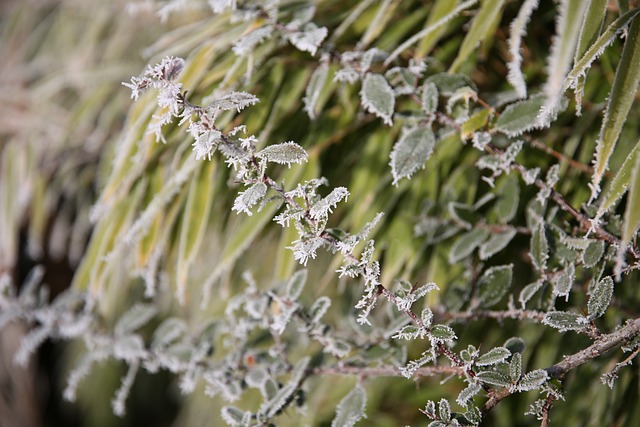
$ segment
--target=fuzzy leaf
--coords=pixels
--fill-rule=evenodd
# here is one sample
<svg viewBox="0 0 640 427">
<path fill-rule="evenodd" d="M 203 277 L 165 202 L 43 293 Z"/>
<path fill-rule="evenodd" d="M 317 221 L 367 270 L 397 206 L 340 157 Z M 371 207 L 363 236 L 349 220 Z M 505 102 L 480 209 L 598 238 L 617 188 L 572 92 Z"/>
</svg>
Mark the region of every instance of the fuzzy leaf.
<svg viewBox="0 0 640 427">
<path fill-rule="evenodd" d="M 604 254 L 605 244 L 602 240 L 592 240 L 585 249 L 583 253 L 583 263 L 584 267 L 590 268 L 595 266 L 600 260 Z"/>
<path fill-rule="evenodd" d="M 510 230 L 505 232 L 492 234 L 490 238 L 480 246 L 479 253 L 480 259 L 484 260 L 488 259 L 506 247 L 516 234 L 516 230 Z"/>
<path fill-rule="evenodd" d="M 520 194 L 520 188 L 518 178 L 514 175 L 509 175 L 502 188 L 501 193 L 495 206 L 496 211 L 500 223 L 506 224 L 514 218 L 517 212 Z"/>
<path fill-rule="evenodd" d="M 451 419 L 451 408 L 449 402 L 445 399 L 444 398 L 439 401 L 438 410 L 440 419 L 448 423 Z"/>
<path fill-rule="evenodd" d="M 424 167 L 426 162 L 431 155 L 435 144 L 435 136 L 430 128 L 422 127 L 415 127 L 408 130 L 403 130 L 403 134 L 394 146 L 390 156 L 390 165 L 392 169 L 393 180 L 393 184 L 397 185 L 399 180 L 403 178 L 408 178 L 417 170 Z"/>
<path fill-rule="evenodd" d="M 509 263 L 509 265 L 498 266 L 492 267 L 486 270 L 478 281 L 478 286 L 479 298 L 482 305 L 486 307 L 489 307 L 499 302 L 508 292 L 511 286 L 513 265 Z"/>
<path fill-rule="evenodd" d="M 467 387 L 460 392 L 456 400 L 459 405 L 466 408 L 469 401 L 482 390 L 482 386 L 477 383 L 470 383 Z"/>
<path fill-rule="evenodd" d="M 226 406 L 221 409 L 221 416 L 224 422 L 231 426 L 235 427 L 238 426 L 242 426 L 245 422 L 245 412 L 238 409 L 230 406 Z"/>
<path fill-rule="evenodd" d="M 293 142 L 284 142 L 286 143 L 276 144 L 268 146 L 256 154 L 256 157 L 261 158 L 274 163 L 291 165 L 291 163 L 301 163 L 306 162 L 308 157 L 306 151 L 299 145 Z"/>
<path fill-rule="evenodd" d="M 632 240 L 637 231 L 640 226 L 640 155 L 638 155 L 635 164 L 633 168 L 625 212 L 624 217 L 624 221 L 620 245 L 618 251 L 616 267 L 616 273 L 618 277 L 625 253 L 629 244 Z M 636 21 L 640 22 L 640 18 Z"/>
<path fill-rule="evenodd" d="M 496 347 L 491 350 L 478 358 L 474 363 L 478 366 L 488 366 L 495 365 L 499 363 L 503 362 L 512 354 L 507 348 L 503 347 Z"/>
<path fill-rule="evenodd" d="M 307 279 L 307 269 L 302 270 L 298 271 L 291 277 L 287 283 L 286 290 L 286 296 L 294 301 L 298 299 L 302 291 Z"/>
<path fill-rule="evenodd" d="M 249 216 L 253 215 L 251 208 L 262 200 L 266 194 L 268 187 L 263 182 L 259 182 L 252 185 L 244 191 L 239 193 L 238 197 L 235 200 L 232 210 L 238 213 L 244 212 Z"/>
<path fill-rule="evenodd" d="M 522 375 L 522 357 L 520 353 L 514 353 L 512 357 L 511 361 L 509 365 L 509 376 L 512 382 L 518 381 Z"/>
<path fill-rule="evenodd" d="M 323 27 L 318 27 L 312 23 L 305 24 L 304 31 L 294 32 L 288 35 L 289 41 L 299 50 L 308 52 L 313 56 L 315 55 L 317 50 L 328 34 L 327 28 Z"/>
<path fill-rule="evenodd" d="M 520 52 L 522 40 L 526 32 L 526 26 L 530 19 L 533 12 L 538 6 L 539 0 L 526 0 L 520 7 L 517 17 L 513 20 L 510 26 L 510 36 L 508 41 L 509 51 L 511 59 L 507 65 L 509 70 L 507 77 L 508 81 L 514 88 L 520 98 L 525 98 L 527 95 L 526 83 L 521 70 L 522 56 Z"/>
<path fill-rule="evenodd" d="M 438 341 L 447 342 L 453 340 L 457 338 L 455 332 L 449 326 L 443 325 L 433 325 L 430 332 L 432 338 Z"/>
<path fill-rule="evenodd" d="M 612 208 L 615 204 L 626 192 L 629 186 L 636 164 L 637 159 L 640 158 L 640 139 L 626 158 L 622 166 L 615 173 L 615 175 L 605 195 L 602 199 L 595 218 L 599 218 Z"/>
<path fill-rule="evenodd" d="M 505 109 L 496 121 L 495 126 L 497 130 L 511 137 L 515 137 L 521 135 L 526 132 L 543 127 L 539 120 L 538 115 L 546 100 L 545 96 L 537 95 L 528 99 L 511 104 Z"/>
<path fill-rule="evenodd" d="M 326 296 L 322 296 L 317 299 L 309 309 L 310 319 L 311 323 L 318 323 L 322 317 L 327 311 L 331 305 L 331 299 Z"/>
<path fill-rule="evenodd" d="M 564 297 L 568 298 L 569 293 L 571 290 L 575 277 L 575 264 L 569 264 L 565 269 L 557 275 L 553 283 L 553 292 L 555 296 Z"/>
<path fill-rule="evenodd" d="M 521 305 L 522 309 L 525 309 L 526 304 L 533 296 L 536 293 L 541 289 L 544 284 L 544 281 L 537 281 L 532 283 L 531 283 L 524 287 L 520 293 L 519 297 L 519 301 Z"/>
<path fill-rule="evenodd" d="M 518 383 L 517 387 L 518 391 L 528 391 L 533 390 L 539 388 L 549 379 L 549 375 L 546 371 L 542 369 L 531 371 L 526 374 L 522 377 Z"/>
<path fill-rule="evenodd" d="M 157 310 L 153 304 L 142 304 L 140 303 L 135 305 L 122 315 L 116 324 L 114 330 L 115 335 L 119 336 L 123 336 L 136 330 L 147 323 L 157 314 Z"/>
<path fill-rule="evenodd" d="M 341 400 L 336 409 L 336 415 L 331 424 L 332 427 L 349 427 L 354 426 L 357 422 L 366 417 L 365 411 L 366 401 L 366 393 L 363 387 L 358 384 Z"/>
<path fill-rule="evenodd" d="M 562 331 L 571 330 L 578 330 L 584 328 L 588 322 L 586 317 L 575 313 L 563 311 L 553 311 L 547 313 L 542 323 Z"/>
<path fill-rule="evenodd" d="M 368 73 L 364 79 L 360 93 L 362 105 L 366 110 L 374 114 L 382 119 L 384 123 L 390 126 L 393 124 L 392 120 L 395 104 L 395 96 L 392 88 L 383 75 L 378 74 Z"/>
<path fill-rule="evenodd" d="M 426 82 L 422 88 L 422 108 L 424 112 L 428 115 L 433 115 L 437 111 L 438 103 L 438 90 L 435 84 L 431 82 Z"/>
<path fill-rule="evenodd" d="M 304 109 L 307 113 L 310 119 L 315 119 L 319 113 L 318 108 L 318 103 L 319 99 L 328 77 L 329 66 L 327 62 L 322 62 L 314 71 L 306 88 L 305 92 L 305 96 L 303 100 L 305 106 Z"/>
<path fill-rule="evenodd" d="M 604 314 L 610 303 L 613 294 L 614 284 L 613 280 L 610 276 L 606 276 L 597 282 L 595 286 L 591 289 L 588 304 L 588 309 L 589 319 L 595 319 L 600 317 Z"/>
<path fill-rule="evenodd" d="M 545 234 L 544 223 L 541 221 L 535 228 L 532 234 L 530 246 L 530 250 L 532 263 L 536 270 L 543 272 L 547 269 L 548 251 L 548 242 Z"/>
<path fill-rule="evenodd" d="M 136 362 L 145 356 L 144 342 L 141 336 L 137 334 L 132 334 L 128 335 L 119 335 L 113 345 L 113 356 L 117 359 L 126 361 L 130 363 Z"/>
<path fill-rule="evenodd" d="M 608 103 L 597 144 L 593 179 L 592 184 L 592 198 L 596 197 L 599 192 L 600 182 L 604 173 L 608 167 L 609 160 L 635 98 L 640 80 L 640 19 L 634 19 L 628 31 L 620 61 L 617 67 L 611 92 L 608 98 Z"/>
<path fill-rule="evenodd" d="M 505 375 L 499 372 L 495 371 L 481 371 L 476 374 L 476 378 L 480 381 L 487 384 L 496 386 L 501 387 L 507 387 L 510 383 L 509 378 Z"/>
<path fill-rule="evenodd" d="M 235 109 L 238 112 L 249 106 L 256 104 L 260 100 L 255 96 L 246 92 L 238 92 L 234 91 L 217 99 L 210 104 L 209 104 L 207 108 L 213 110 L 220 110 L 227 111 Z"/>
<path fill-rule="evenodd" d="M 158 326 L 154 332 L 151 344 L 151 348 L 154 349 L 165 347 L 184 335 L 187 331 L 187 324 L 183 319 L 175 317 L 170 317 L 165 320 Z"/>
<path fill-rule="evenodd" d="M 449 253 L 449 262 L 452 264 L 457 262 L 467 257 L 486 239 L 489 234 L 489 232 L 485 229 L 476 228 L 460 236 L 453 244 Z"/>
</svg>

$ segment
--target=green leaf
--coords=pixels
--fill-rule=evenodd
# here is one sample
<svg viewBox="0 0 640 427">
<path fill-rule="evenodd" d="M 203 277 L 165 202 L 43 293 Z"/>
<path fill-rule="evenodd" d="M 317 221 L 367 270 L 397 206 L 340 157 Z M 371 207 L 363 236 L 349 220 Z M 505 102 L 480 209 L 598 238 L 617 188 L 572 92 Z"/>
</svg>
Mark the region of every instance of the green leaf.
<svg viewBox="0 0 640 427">
<path fill-rule="evenodd" d="M 513 353 L 511 361 L 509 365 L 509 376 L 512 382 L 515 382 L 519 380 L 522 374 L 522 357 L 520 352 L 518 352 L 514 354 Z"/>
<path fill-rule="evenodd" d="M 448 326 L 439 324 L 441 325 L 433 325 L 430 330 L 430 334 L 432 338 L 436 340 L 436 341 L 445 342 L 451 341 L 457 338 L 457 337 L 453 329 Z"/>
<path fill-rule="evenodd" d="M 623 261 L 624 255 L 630 242 L 632 241 L 640 225 L 640 155 L 638 155 L 633 169 L 626 206 L 622 233 L 622 237 L 618 251 L 616 269 L 618 277 L 619 271 Z"/>
<path fill-rule="evenodd" d="M 579 330 L 584 328 L 588 322 L 586 317 L 575 313 L 563 311 L 553 311 L 547 313 L 542 323 L 562 331 L 571 330 Z"/>
<path fill-rule="evenodd" d="M 518 337 L 512 337 L 508 339 L 507 339 L 503 345 L 506 348 L 513 354 L 518 353 L 522 353 L 524 350 L 526 346 L 526 342 L 522 338 Z"/>
<path fill-rule="evenodd" d="M 476 379 L 486 384 L 492 385 L 500 387 L 505 387 L 510 385 L 510 381 L 508 377 L 504 374 L 496 371 L 481 371 L 476 374 Z"/>
<path fill-rule="evenodd" d="M 542 107 L 545 105 L 546 99 L 543 95 L 535 95 L 526 100 L 516 102 L 507 106 L 496 121 L 495 128 L 499 131 L 511 137 L 515 137 L 531 130 L 542 128 L 543 126 L 539 120 L 539 113 Z"/>
<path fill-rule="evenodd" d="M 510 230 L 500 233 L 496 233 L 492 234 L 490 238 L 480 246 L 479 252 L 479 256 L 481 260 L 486 260 L 494 255 L 504 249 L 515 236 L 517 232 L 514 230 Z"/>
<path fill-rule="evenodd" d="M 157 313 L 157 309 L 154 305 L 138 303 L 132 307 L 120 317 L 114 328 L 115 335 L 119 336 L 123 336 L 136 330 L 150 321 Z"/>
<path fill-rule="evenodd" d="M 311 323 L 318 323 L 327 311 L 331 305 L 331 299 L 326 296 L 321 296 L 312 305 L 309 310 L 309 317 Z"/>
<path fill-rule="evenodd" d="M 393 185 L 398 185 L 398 181 L 403 178 L 408 178 L 417 170 L 424 167 L 426 162 L 431 155 L 435 144 L 435 136 L 430 128 L 422 127 L 416 127 L 409 129 L 403 129 L 402 135 L 396 144 L 395 144 L 390 156 L 390 165 L 392 169 L 393 181 Z"/>
<path fill-rule="evenodd" d="M 428 115 L 433 115 L 437 111 L 438 105 L 438 90 L 435 84 L 432 82 L 426 81 L 422 88 L 422 99 L 421 97 L 423 111 Z"/>
<path fill-rule="evenodd" d="M 469 77 L 463 74 L 437 73 L 427 78 L 424 85 L 433 83 L 437 88 L 440 95 L 448 97 L 452 96 L 457 90 L 468 87 L 475 91 L 476 87 L 475 85 Z"/>
<path fill-rule="evenodd" d="M 507 79 L 514 88 L 519 98 L 525 98 L 527 95 L 526 83 L 521 68 L 522 61 L 521 48 L 522 40 L 526 32 L 526 27 L 534 10 L 538 7 L 538 0 L 526 0 L 521 5 L 517 16 L 512 22 L 510 26 L 510 36 L 508 41 L 509 51 L 511 59 L 507 65 L 509 70 Z"/>
<path fill-rule="evenodd" d="M 492 349 L 488 352 L 478 358 L 474 363 L 478 366 L 489 366 L 504 362 L 510 355 L 511 357 L 511 352 L 507 348 L 503 347 L 497 347 Z"/>
<path fill-rule="evenodd" d="M 221 410 L 221 416 L 225 423 L 233 427 L 240 426 L 244 425 L 245 421 L 246 413 L 234 407 L 230 406 L 224 406 Z"/>
<path fill-rule="evenodd" d="M 595 218 L 598 219 L 613 207 L 616 202 L 625 194 L 629 186 L 637 160 L 640 156 L 640 140 L 639 140 L 626 158 L 622 165 L 615 174 L 615 175 L 605 195 L 602 199 Z"/>
<path fill-rule="evenodd" d="M 506 224 L 514 218 L 517 212 L 520 194 L 520 187 L 518 177 L 512 174 L 507 177 L 501 190 L 501 193 L 495 206 L 496 212 L 501 223 Z"/>
<path fill-rule="evenodd" d="M 526 304 L 533 296 L 536 293 L 541 289 L 545 282 L 539 280 L 535 282 L 531 283 L 524 287 L 520 293 L 519 297 L 519 301 L 523 310 L 526 308 Z"/>
<path fill-rule="evenodd" d="M 530 246 L 531 259 L 533 265 L 537 271 L 544 272 L 547 268 L 547 261 L 549 257 L 548 252 L 548 244 L 545 232 L 544 222 L 540 221 L 540 223 L 534 228 L 531 239 Z"/>
<path fill-rule="evenodd" d="M 188 330 L 186 322 L 182 319 L 177 317 L 168 317 L 155 329 L 151 343 L 151 349 L 158 349 L 167 346 L 179 338 L 184 337 Z"/>
<path fill-rule="evenodd" d="M 487 307 L 493 306 L 501 300 L 508 292 L 511 286 L 513 265 L 509 264 L 510 265 L 497 266 L 487 269 L 480 278 L 478 282 L 478 286 L 479 298 L 482 306 Z"/>
<path fill-rule="evenodd" d="M 562 297 L 563 295 L 568 301 L 568 296 L 572 288 L 575 277 L 575 264 L 569 264 L 565 269 L 556 276 L 553 285 L 554 290 L 553 291 L 554 295 Z"/>
<path fill-rule="evenodd" d="M 604 173 L 607 169 L 609 160 L 636 96 L 638 85 L 640 81 L 640 19 L 634 19 L 628 31 L 620 61 L 617 67 L 612 89 L 609 96 L 606 110 L 597 144 L 592 187 L 592 198 L 596 197 L 600 190 L 600 182 Z"/>
<path fill-rule="evenodd" d="M 491 115 L 492 111 L 488 109 L 481 109 L 473 114 L 470 118 L 463 123 L 461 127 L 461 131 L 460 135 L 463 140 L 467 140 L 477 131 L 481 129 L 485 128 L 489 119 Z"/>
<path fill-rule="evenodd" d="M 549 378 L 548 373 L 542 369 L 531 371 L 526 374 L 522 377 L 518 383 L 517 387 L 518 391 L 528 391 L 540 388 Z"/>
<path fill-rule="evenodd" d="M 445 399 L 444 398 L 439 401 L 439 415 L 440 419 L 448 423 L 451 419 L 451 408 L 449 402 Z"/>
<path fill-rule="evenodd" d="M 474 229 L 460 236 L 454 243 L 451 248 L 449 255 L 449 262 L 453 264 L 467 257 L 486 239 L 489 234 L 488 230 L 477 228 L 479 229 Z"/>
<path fill-rule="evenodd" d="M 450 74 L 458 71 L 461 65 L 471 56 L 478 45 L 487 38 L 493 35 L 492 29 L 492 25 L 499 17 L 503 7 L 505 0 L 485 0 L 481 2 L 480 10 L 474 18 L 470 29 L 468 30 L 460 48 L 457 56 L 449 70 Z"/>
<path fill-rule="evenodd" d="M 456 400 L 459 405 L 466 408 L 469 401 L 482 390 L 482 386 L 477 383 L 470 383 L 467 387 L 460 392 Z"/>
<path fill-rule="evenodd" d="M 360 93 L 362 106 L 368 111 L 374 114 L 382 119 L 384 123 L 390 126 L 393 124 L 392 117 L 394 112 L 395 102 L 395 96 L 393 90 L 385 78 L 385 77 L 379 74 L 368 73 L 364 79 Z"/>
<path fill-rule="evenodd" d="M 365 413 L 366 401 L 366 393 L 363 387 L 358 383 L 339 403 L 336 409 L 336 415 L 331 424 L 332 427 L 349 427 L 354 426 L 357 422 L 366 417 Z"/>
<path fill-rule="evenodd" d="M 592 320 L 600 317 L 604 314 L 610 303 L 613 294 L 614 284 L 613 280 L 610 276 L 606 276 L 597 282 L 590 291 L 590 296 L 588 302 L 588 309 L 589 319 Z"/>
<path fill-rule="evenodd" d="M 585 249 L 582 256 L 583 260 L 583 266 L 587 268 L 591 268 L 597 265 L 604 253 L 605 245 L 604 241 L 598 240 L 592 240 Z"/>
</svg>

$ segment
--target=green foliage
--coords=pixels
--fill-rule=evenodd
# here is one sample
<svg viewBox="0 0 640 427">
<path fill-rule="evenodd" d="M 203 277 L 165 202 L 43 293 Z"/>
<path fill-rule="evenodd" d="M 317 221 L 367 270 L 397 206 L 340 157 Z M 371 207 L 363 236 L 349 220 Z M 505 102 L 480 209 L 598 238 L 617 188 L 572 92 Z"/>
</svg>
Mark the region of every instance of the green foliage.
<svg viewBox="0 0 640 427">
<path fill-rule="evenodd" d="M 63 395 L 98 413 L 101 404 L 120 417 L 136 405 L 142 373 L 165 372 L 182 395 L 174 424 L 283 425 L 510 425 L 531 423 L 530 414 L 551 425 L 637 425 L 640 414 L 619 396 L 637 394 L 638 373 L 626 367 L 639 353 L 638 232 L 640 221 L 640 113 L 637 104 L 640 9 L 630 2 L 564 0 L 556 2 L 485 0 L 451 1 L 219 0 L 187 2 L 156 2 L 128 6 L 144 27 L 114 7 L 87 14 L 85 24 L 67 25 L 75 6 L 59 1 L 32 10 L 13 2 L 2 17 L 2 52 L 13 80 L 3 88 L 6 125 L 0 136 L 0 328 L 20 322 L 27 326 L 14 359 L 23 365 L 47 338 L 76 342 L 78 363 L 70 362 Z M 53 277 L 52 259 L 63 259 L 74 271 L 50 298 L 41 284 Z M 86 378 L 103 370 L 121 384 L 107 388 Z M 21 269 L 28 264 L 43 264 L 26 277 Z M 82 387 L 101 389 L 94 402 Z M 592 383 L 598 375 L 613 391 Z M 158 390 L 146 391 L 143 398 L 154 401 Z M 63 65 L 50 70 L 51 56 Z"/>
</svg>

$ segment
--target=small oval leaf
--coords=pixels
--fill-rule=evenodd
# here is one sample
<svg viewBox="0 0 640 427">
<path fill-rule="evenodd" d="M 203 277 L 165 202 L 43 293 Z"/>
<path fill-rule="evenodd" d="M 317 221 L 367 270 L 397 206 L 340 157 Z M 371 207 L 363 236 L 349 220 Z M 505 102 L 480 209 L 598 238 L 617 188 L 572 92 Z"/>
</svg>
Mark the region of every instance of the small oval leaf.
<svg viewBox="0 0 640 427">
<path fill-rule="evenodd" d="M 408 178 L 417 170 L 424 167 L 426 162 L 431 155 L 435 144 L 435 136 L 430 128 L 420 127 L 416 127 L 404 131 L 397 143 L 395 144 L 390 156 L 390 165 L 392 169 L 393 181 L 393 185 L 398 185 L 398 181 L 403 178 Z"/>
<path fill-rule="evenodd" d="M 384 123 L 390 126 L 393 124 L 392 120 L 395 104 L 395 96 L 392 88 L 383 75 L 368 73 L 364 79 L 360 94 L 363 107 L 368 111 L 374 114 L 382 119 Z"/>
<path fill-rule="evenodd" d="M 486 270 L 478 281 L 478 286 L 479 298 L 483 306 L 488 307 L 496 304 L 507 294 L 511 286 L 513 265 L 509 263 L 509 265 L 498 266 L 492 267 Z"/>
<path fill-rule="evenodd" d="M 610 303 L 613 294 L 614 284 L 613 280 L 610 276 L 606 276 L 597 282 L 595 286 L 591 289 L 590 296 L 588 303 L 588 309 L 589 319 L 594 319 L 600 317 L 604 314 Z"/>
</svg>

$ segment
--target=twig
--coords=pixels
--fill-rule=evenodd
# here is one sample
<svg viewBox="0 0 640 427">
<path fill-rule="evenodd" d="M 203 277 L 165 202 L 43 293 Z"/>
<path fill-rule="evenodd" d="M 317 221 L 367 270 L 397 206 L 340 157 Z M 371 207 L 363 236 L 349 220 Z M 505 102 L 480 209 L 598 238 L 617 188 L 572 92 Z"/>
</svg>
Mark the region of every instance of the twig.
<svg viewBox="0 0 640 427">
<path fill-rule="evenodd" d="M 310 374 L 317 375 L 352 375 L 368 377 L 368 376 L 379 377 L 404 377 L 400 368 L 392 366 L 375 367 L 357 366 L 334 366 L 332 367 L 316 367 L 310 369 Z M 455 366 L 429 366 L 417 369 L 414 373 L 414 378 L 427 377 L 437 375 L 455 375 L 460 377 L 464 377 L 465 373 L 463 368 Z"/>
</svg>

